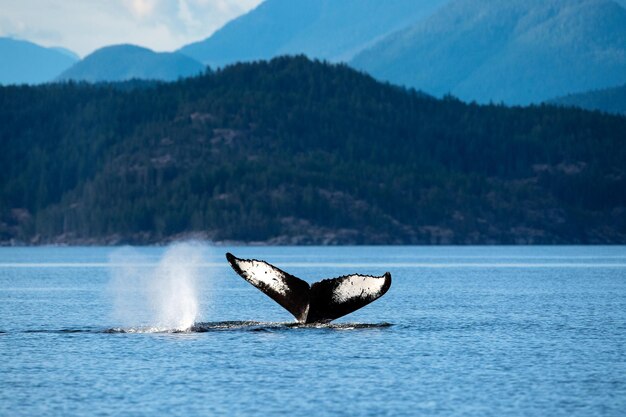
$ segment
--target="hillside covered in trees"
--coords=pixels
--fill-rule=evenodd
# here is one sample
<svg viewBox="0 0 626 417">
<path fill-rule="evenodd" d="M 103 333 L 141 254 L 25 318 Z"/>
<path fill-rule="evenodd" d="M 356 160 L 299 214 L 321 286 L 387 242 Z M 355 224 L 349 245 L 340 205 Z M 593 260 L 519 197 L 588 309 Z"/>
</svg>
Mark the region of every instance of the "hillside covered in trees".
<svg viewBox="0 0 626 417">
<path fill-rule="evenodd" d="M 626 83 L 624 85 L 612 88 L 581 93 L 577 94 L 573 94 L 551 100 L 547 103 L 558 105 L 576 107 L 588 110 L 594 110 L 626 116 Z"/>
<path fill-rule="evenodd" d="M 520 108 L 466 104 L 450 97 L 442 100 L 382 83 L 342 65 L 335 66 L 294 57 L 230 67 L 173 83 L 76 84 L 70 83 L 0 88 L 0 241 L 5 244 L 78 243 L 156 243 L 194 235 L 216 241 L 261 242 L 274 244 L 589 243 L 626 243 L 626 118 L 551 106 Z"/>
</svg>

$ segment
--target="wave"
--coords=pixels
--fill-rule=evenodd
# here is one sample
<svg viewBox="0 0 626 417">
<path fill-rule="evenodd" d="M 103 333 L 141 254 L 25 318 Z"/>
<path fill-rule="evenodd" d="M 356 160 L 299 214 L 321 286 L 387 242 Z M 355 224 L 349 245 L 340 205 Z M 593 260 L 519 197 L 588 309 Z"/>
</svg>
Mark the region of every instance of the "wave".
<svg viewBox="0 0 626 417">
<path fill-rule="evenodd" d="M 230 322 L 219 322 L 197 323 L 191 328 L 191 331 L 200 333 L 212 331 L 235 330 L 260 331 L 286 330 L 301 329 L 345 330 L 371 329 L 392 327 L 393 324 L 384 322 L 382 323 L 323 323 L 305 324 L 293 322 L 283 323 L 262 322 L 248 321 L 232 321 Z"/>
<path fill-rule="evenodd" d="M 146 326 L 142 327 L 133 327 L 97 328 L 93 327 L 79 328 L 45 329 L 31 329 L 19 331 L 12 331 L 0 330 L 0 334 L 7 335 L 11 333 L 42 334 L 73 334 L 77 333 L 98 334 L 181 334 L 231 331 L 254 332 L 265 332 L 307 330 L 341 331 L 375 329 L 382 329 L 394 326 L 394 324 L 385 322 L 379 323 L 330 323 L 304 324 L 292 322 L 283 323 L 277 322 L 235 321 L 224 321 L 220 322 L 204 322 L 196 323 L 188 329 L 183 330 L 168 328 Z"/>
<path fill-rule="evenodd" d="M 626 262 L 579 262 L 569 261 L 570 258 L 563 258 L 565 262 L 391 262 L 369 263 L 329 263 L 283 262 L 280 266 L 287 267 L 314 268 L 411 268 L 438 269 L 475 268 L 515 268 L 519 269 L 536 268 L 572 268 L 588 269 L 592 268 L 613 269 L 626 269 Z M 101 268 L 122 267 L 122 264 L 108 263 L 35 263 L 29 262 L 17 263 L 13 262 L 5 263 L 0 262 L 0 268 L 43 268 L 47 269 L 56 268 L 68 269 L 73 268 Z M 224 263 L 201 263 L 194 265 L 198 269 L 221 267 Z M 143 269 L 157 268 L 158 263 L 132 264 L 132 268 Z M 625 259 L 622 257 L 604 257 L 601 259 Z M 522 259 L 519 257 L 507 257 L 511 259 Z M 543 257 L 535 259 L 549 259 Z"/>
<path fill-rule="evenodd" d="M 188 329 L 184 330 L 151 328 L 118 328 L 108 329 L 104 332 L 111 333 L 201 333 L 231 331 L 258 332 L 289 331 L 289 330 L 308 329 L 336 330 L 334 331 L 385 328 L 394 326 L 390 323 L 350 323 L 304 324 L 292 322 L 285 323 L 273 322 L 241 321 L 223 321 L 221 322 L 206 322 L 196 323 Z"/>
</svg>

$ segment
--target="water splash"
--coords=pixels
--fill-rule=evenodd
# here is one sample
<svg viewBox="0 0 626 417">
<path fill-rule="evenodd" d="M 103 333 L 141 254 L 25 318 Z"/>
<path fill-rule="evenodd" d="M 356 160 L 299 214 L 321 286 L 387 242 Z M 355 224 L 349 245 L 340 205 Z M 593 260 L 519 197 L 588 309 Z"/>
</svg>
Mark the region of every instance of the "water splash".
<svg viewBox="0 0 626 417">
<path fill-rule="evenodd" d="M 199 296 L 201 280 L 203 261 L 207 256 L 208 246 L 198 243 L 180 243 L 170 246 L 160 258 L 156 260 L 132 248 L 123 248 L 116 251 L 109 257 L 111 278 L 108 286 L 113 299 L 113 317 L 122 326 L 145 326 L 165 330 L 186 330 L 193 326 L 200 314 Z"/>
</svg>

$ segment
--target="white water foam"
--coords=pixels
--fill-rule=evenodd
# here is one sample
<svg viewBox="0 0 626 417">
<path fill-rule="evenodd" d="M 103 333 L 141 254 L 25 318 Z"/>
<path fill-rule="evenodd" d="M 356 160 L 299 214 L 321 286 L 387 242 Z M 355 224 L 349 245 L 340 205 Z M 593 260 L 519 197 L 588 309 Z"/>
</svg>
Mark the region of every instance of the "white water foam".
<svg viewBox="0 0 626 417">
<path fill-rule="evenodd" d="M 135 328 L 140 327 L 158 330 L 187 330 L 196 322 L 200 313 L 199 297 L 201 282 L 200 277 L 208 272 L 202 261 L 207 258 L 208 246 L 198 243 L 178 243 L 169 247 L 156 264 L 133 248 L 122 248 L 114 252 L 110 257 L 110 278 L 109 289 L 113 299 L 113 317 L 121 326 Z"/>
</svg>

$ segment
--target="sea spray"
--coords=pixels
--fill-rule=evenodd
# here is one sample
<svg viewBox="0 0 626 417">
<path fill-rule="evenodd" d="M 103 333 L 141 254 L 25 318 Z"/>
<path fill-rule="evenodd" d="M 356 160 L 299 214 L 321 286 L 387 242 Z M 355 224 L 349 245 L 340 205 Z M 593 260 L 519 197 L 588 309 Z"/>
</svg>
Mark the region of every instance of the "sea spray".
<svg viewBox="0 0 626 417">
<path fill-rule="evenodd" d="M 113 317 L 123 327 L 148 327 L 157 330 L 186 330 L 194 324 L 200 313 L 199 296 L 202 275 L 209 272 L 205 270 L 201 271 L 208 250 L 208 246 L 198 243 L 178 243 L 169 247 L 158 260 L 141 253 L 137 250 L 129 247 L 119 249 L 110 256 L 110 272 L 111 276 L 109 288 L 113 299 Z"/>
</svg>

